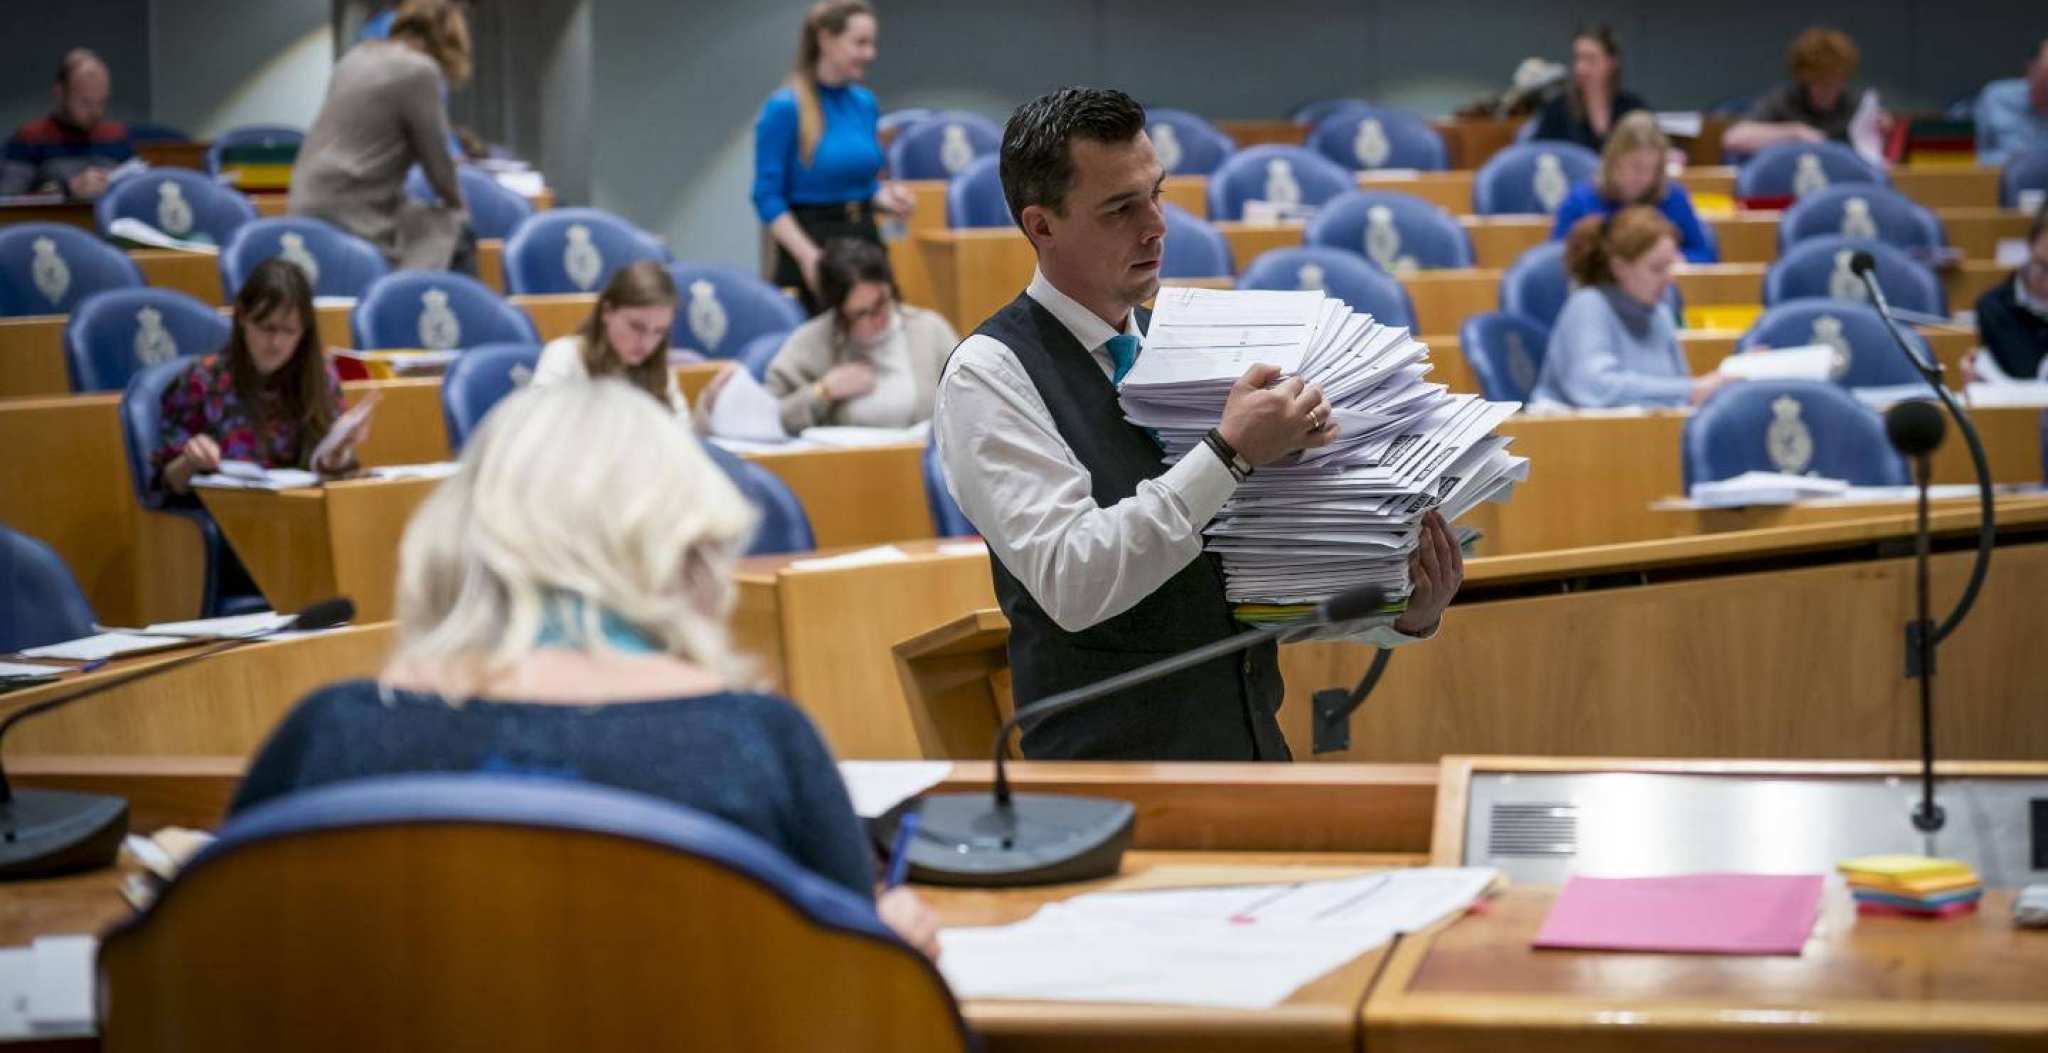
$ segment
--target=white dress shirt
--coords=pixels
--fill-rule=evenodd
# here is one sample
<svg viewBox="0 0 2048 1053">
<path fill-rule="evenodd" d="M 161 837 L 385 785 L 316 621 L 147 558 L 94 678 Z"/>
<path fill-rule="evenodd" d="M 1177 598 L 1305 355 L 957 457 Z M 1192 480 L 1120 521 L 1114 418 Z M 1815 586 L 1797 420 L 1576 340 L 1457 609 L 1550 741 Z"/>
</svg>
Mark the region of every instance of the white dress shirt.
<svg viewBox="0 0 2048 1053">
<path fill-rule="evenodd" d="M 583 381 L 589 378 L 584 356 L 585 342 L 582 336 L 572 333 L 554 339 L 543 347 L 530 381 L 534 387 L 567 381 Z M 672 368 L 667 371 L 667 399 L 673 412 L 685 423 L 691 422 L 689 406 L 681 391 Z"/>
<path fill-rule="evenodd" d="M 933 424 L 949 491 L 1001 561 L 1061 629 L 1078 632 L 1133 608 L 1202 553 L 1202 531 L 1235 490 L 1235 478 L 1211 449 L 1201 444 L 1157 477 L 1141 482 L 1133 496 L 1105 508 L 1092 497 L 1091 477 L 1059 433 L 1054 418 L 1021 362 L 1007 345 L 985 334 L 969 336 L 951 356 L 940 383 Z M 1036 272 L 1025 293 L 1055 317 L 1092 356 L 1107 378 L 1115 373 L 1105 344 L 1119 332 Z M 1343 637 L 1390 647 L 1416 639 L 1393 630 L 1388 617 L 1347 625 Z M 1142 339 L 1132 313 L 1123 331 Z"/>
</svg>

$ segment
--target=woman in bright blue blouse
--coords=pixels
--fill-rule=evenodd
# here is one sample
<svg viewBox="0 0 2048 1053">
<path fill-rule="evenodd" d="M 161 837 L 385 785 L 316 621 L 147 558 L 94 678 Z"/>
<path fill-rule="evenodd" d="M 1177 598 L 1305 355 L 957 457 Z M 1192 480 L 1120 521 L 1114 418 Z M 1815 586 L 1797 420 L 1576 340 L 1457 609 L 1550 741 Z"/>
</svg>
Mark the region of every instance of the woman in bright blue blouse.
<svg viewBox="0 0 2048 1053">
<path fill-rule="evenodd" d="M 881 245 L 875 210 L 907 215 L 912 205 L 909 193 L 880 181 L 884 157 L 877 133 L 878 106 L 872 93 L 859 82 L 876 53 L 877 20 L 866 0 L 820 0 L 804 19 L 797 61 L 787 84 L 768 98 L 756 122 L 756 171 L 751 201 L 778 248 L 773 280 L 780 286 L 797 288 L 808 311 L 815 316 L 825 307 L 816 299 L 816 271 L 826 240 L 849 237 Z"/>
<path fill-rule="evenodd" d="M 1718 263 L 1718 249 L 1694 211 L 1686 189 L 1667 180 L 1665 167 L 1671 144 L 1647 111 L 1636 111 L 1621 119 L 1614 127 L 1603 150 L 1596 180 L 1577 186 L 1561 204 L 1555 218 L 1552 240 L 1564 239 L 1578 221 L 1588 215 L 1605 217 L 1634 204 L 1657 208 L 1678 232 L 1680 253 L 1688 263 Z"/>
</svg>

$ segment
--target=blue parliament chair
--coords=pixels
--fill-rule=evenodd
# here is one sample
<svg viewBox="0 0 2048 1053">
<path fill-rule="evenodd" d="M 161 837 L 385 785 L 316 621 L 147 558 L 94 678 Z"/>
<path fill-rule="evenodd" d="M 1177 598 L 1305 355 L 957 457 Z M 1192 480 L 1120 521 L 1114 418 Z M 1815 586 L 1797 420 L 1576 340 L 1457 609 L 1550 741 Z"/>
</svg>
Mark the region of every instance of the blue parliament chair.
<svg viewBox="0 0 2048 1053">
<path fill-rule="evenodd" d="M 641 260 L 670 262 L 669 254 L 659 241 L 611 213 L 595 208 L 557 208 L 534 213 L 511 233 L 505 244 L 503 258 L 504 278 L 508 294 L 594 293 L 601 291 L 617 269 Z"/>
<path fill-rule="evenodd" d="M 1573 284 L 1564 268 L 1564 241 L 1548 241 L 1526 250 L 1503 274 L 1500 285 L 1499 302 L 1500 310 L 1532 319 L 1547 327 L 1553 325 L 1566 300 L 1573 290 Z M 1666 301 L 1672 312 L 1675 324 L 1683 325 L 1683 301 L 1675 281 L 1666 292 Z"/>
<path fill-rule="evenodd" d="M 133 490 L 145 514 L 164 514 L 191 521 L 197 532 L 202 558 L 201 584 L 197 616 L 210 617 L 261 609 L 267 606 L 259 595 L 229 593 L 222 585 L 234 558 L 211 515 L 197 501 L 176 499 L 156 483 L 149 462 L 162 433 L 162 394 L 199 358 L 183 356 L 142 368 L 131 377 L 121 397 L 120 410 L 123 439 Z"/>
<path fill-rule="evenodd" d="M 2009 158 L 2000 171 L 2000 206 L 2004 208 L 2016 208 L 2020 206 L 2020 194 L 2027 189 L 2048 192 L 2048 147 Z"/>
<path fill-rule="evenodd" d="M 1373 105 L 1365 99 L 1353 97 L 1333 97 L 1313 100 L 1298 106 L 1289 114 L 1289 120 L 1298 125 L 1312 127 L 1334 114 L 1350 109 L 1370 109 Z"/>
<path fill-rule="evenodd" d="M 441 382 L 441 398 L 445 426 L 451 450 L 458 454 L 492 408 L 515 389 L 529 382 L 539 361 L 541 346 L 531 343 L 495 343 L 469 347 L 450 364 Z"/>
<path fill-rule="evenodd" d="M 975 160 L 949 180 L 946 191 L 946 217 L 948 227 L 952 229 L 1007 227 L 1014 223 L 1000 182 L 999 155 L 988 155 Z"/>
<path fill-rule="evenodd" d="M 888 147 L 887 156 L 890 175 L 899 180 L 951 179 L 978 158 L 1000 152 L 1002 128 L 981 115 L 957 111 L 939 111 L 898 133 Z"/>
<path fill-rule="evenodd" d="M 371 284 L 389 272 L 389 266 L 377 248 L 367 241 L 322 220 L 289 216 L 258 219 L 242 226 L 221 252 L 219 262 L 223 291 L 231 301 L 256 266 L 270 259 L 281 257 L 299 266 L 311 279 L 315 296 L 360 298 Z"/>
<path fill-rule="evenodd" d="M 891 137 L 909 127 L 928 119 L 934 112 L 928 108 L 920 107 L 905 107 L 880 114 L 877 120 L 877 135 L 884 137 Z"/>
<path fill-rule="evenodd" d="M 1150 108 L 1146 110 L 1147 132 L 1163 170 L 1168 175 L 1209 175 L 1237 148 L 1235 141 L 1206 119 L 1189 111 L 1167 108 Z"/>
<path fill-rule="evenodd" d="M 1325 203 L 1305 229 L 1303 243 L 1358 252 L 1389 273 L 1401 273 L 1418 269 L 1473 267 L 1474 254 L 1469 235 L 1457 220 L 1439 207 L 1416 196 L 1395 192 L 1358 190 L 1345 193 Z"/>
<path fill-rule="evenodd" d="M 1228 241 L 1216 227 L 1205 220 L 1170 202 L 1161 202 L 1161 209 L 1166 227 L 1160 273 L 1161 278 L 1226 278 L 1234 275 L 1234 261 Z"/>
<path fill-rule="evenodd" d="M 735 357 L 755 380 L 764 380 L 768 369 L 791 335 L 789 331 L 777 331 L 758 334 L 748 340 Z"/>
<path fill-rule="evenodd" d="M 745 555 L 767 555 L 806 552 L 815 548 L 815 538 L 806 512 L 800 500 L 787 484 L 768 469 L 742 458 L 714 442 L 703 442 L 704 450 L 761 514 L 756 531 L 745 551 Z"/>
<path fill-rule="evenodd" d="M 1947 316 L 1946 294 L 1941 282 L 1931 269 L 1894 247 L 1876 240 L 1829 235 L 1802 240 L 1788 248 L 1765 274 L 1763 303 L 1768 307 L 1800 297 L 1825 297 L 1864 303 L 1868 293 L 1849 266 L 1856 251 L 1869 251 L 1875 260 L 1877 280 L 1892 307 L 1933 315 Z"/>
<path fill-rule="evenodd" d="M 1904 249 L 1933 250 L 1948 243 L 1943 227 L 1936 214 L 1889 187 L 1856 183 L 1841 183 L 1805 195 L 1783 213 L 1779 226 L 1779 250 L 1781 254 L 1803 239 L 1828 235 L 1873 238 Z"/>
<path fill-rule="evenodd" d="M 1342 300 L 1355 311 L 1370 315 L 1385 326 L 1414 327 L 1414 308 L 1402 284 L 1357 253 L 1333 248 L 1311 246 L 1267 251 L 1252 261 L 1238 278 L 1238 289 L 1317 290 Z"/>
<path fill-rule="evenodd" d="M 173 238 L 205 241 L 224 247 L 240 227 L 259 218 L 257 211 L 245 195 L 198 172 L 179 168 L 155 168 L 118 179 L 95 204 L 95 220 L 101 235 L 109 235 L 114 220 L 125 218 L 138 220 Z"/>
<path fill-rule="evenodd" d="M 1729 478 L 1754 470 L 1841 479 L 1858 486 L 1896 486 L 1910 483 L 1905 463 L 1890 447 L 1881 418 L 1840 387 L 1825 381 L 1785 381 L 1734 382 L 1713 393 L 1686 422 L 1681 439 L 1684 486 Z"/>
<path fill-rule="evenodd" d="M 83 298 L 102 290 L 144 286 L 143 274 L 127 254 L 88 232 L 67 224 L 25 223 L 0 228 L 0 316 L 69 314 Z"/>
<path fill-rule="evenodd" d="M 1242 220 L 1246 201 L 1259 200 L 1295 206 L 1317 207 L 1357 186 L 1353 174 L 1305 147 L 1268 144 L 1243 149 L 1232 155 L 1210 176 L 1207 186 L 1208 218 L 1212 221 Z"/>
<path fill-rule="evenodd" d="M 306 134 L 299 128 L 284 125 L 258 124 L 232 128 L 215 137 L 210 143 L 206 156 L 206 170 L 209 175 L 219 175 L 224 167 L 231 167 L 235 160 L 232 155 L 242 151 L 273 151 L 289 147 L 295 152 L 303 143 Z"/>
<path fill-rule="evenodd" d="M 944 467 L 935 438 L 928 442 L 922 458 L 923 481 L 936 537 L 955 537 L 976 536 L 979 532 L 967 518 L 954 500 L 947 486 Z"/>
<path fill-rule="evenodd" d="M 72 389 L 77 392 L 120 391 L 139 368 L 186 355 L 204 355 L 224 348 L 231 334 L 231 323 L 220 311 L 174 289 L 144 287 L 109 290 L 94 294 L 79 302 L 66 321 L 63 340 Z"/>
<path fill-rule="evenodd" d="M 1538 140 L 1509 146 L 1495 154 L 1475 173 L 1473 188 L 1474 213 L 1481 215 L 1521 214 L 1554 214 L 1574 186 L 1594 178 L 1599 166 L 1599 156 L 1586 147 L 1571 142 Z"/>
<path fill-rule="evenodd" d="M 1836 352 L 1836 366 L 1832 379 L 1844 387 L 1882 387 L 1920 382 L 1920 376 L 1903 357 L 1875 308 L 1862 303 L 1818 297 L 1806 297 L 1783 301 L 1765 311 L 1738 340 L 1737 351 L 1746 352 L 1758 347 L 1779 349 L 1811 345 L 1827 345 Z M 1924 361 L 1934 360 L 1924 338 L 1912 327 L 1901 327 L 1901 335 Z"/>
<path fill-rule="evenodd" d="M 806 320 L 804 310 L 786 293 L 754 275 L 719 266 L 678 263 L 668 268 L 679 294 L 678 314 L 670 335 L 671 348 L 693 351 L 711 358 L 733 358 L 759 334 L 791 331 Z"/>
<path fill-rule="evenodd" d="M 95 618 L 88 600 L 65 561 L 48 544 L 0 524 L 0 653 L 9 653 L 93 635 Z"/>
<path fill-rule="evenodd" d="M 1505 311 L 1469 315 L 1460 326 L 1460 351 L 1479 383 L 1485 399 L 1495 401 L 1527 402 L 1540 376 L 1550 334 L 1549 327 L 1531 318 Z"/>
<path fill-rule="evenodd" d="M 458 182 L 471 227 L 478 238 L 507 239 L 535 211 L 527 199 L 500 184 L 488 173 L 472 166 L 458 166 Z M 407 194 L 417 200 L 431 202 L 440 200 L 420 167 L 414 166 L 408 174 L 405 184 Z"/>
<path fill-rule="evenodd" d="M 111 1049 L 290 1049 L 318 1030 L 334 1048 L 399 1049 L 448 1046 L 530 1053 L 571 1045 L 594 1048 L 966 1052 L 976 1045 L 941 974 L 879 919 L 872 899 L 812 873 L 758 837 L 716 816 L 662 798 L 568 778 L 487 773 L 425 773 L 380 776 L 315 787 L 270 801 L 231 818 L 145 909 L 111 929 L 98 950 L 100 1032 Z M 342 997 L 372 1011 L 336 1012 Z"/>
<path fill-rule="evenodd" d="M 349 315 L 354 346 L 364 350 L 401 349 L 451 350 L 497 343 L 540 344 L 539 333 L 530 317 L 474 278 L 447 271 L 400 270 L 380 278 L 365 291 Z"/>
<path fill-rule="evenodd" d="M 1886 185 L 1887 178 L 1848 146 L 1833 142 L 1812 143 L 1782 142 L 1764 148 L 1742 163 L 1737 172 L 1735 194 L 1739 199 L 1801 197 L 1837 184 L 1850 183 Z"/>
<path fill-rule="evenodd" d="M 1442 136 L 1421 117 L 1398 107 L 1354 106 L 1339 109 L 1316 122 L 1306 144 L 1337 164 L 1353 170 L 1396 169 L 1439 171 L 1448 168 L 1448 152 Z"/>
</svg>

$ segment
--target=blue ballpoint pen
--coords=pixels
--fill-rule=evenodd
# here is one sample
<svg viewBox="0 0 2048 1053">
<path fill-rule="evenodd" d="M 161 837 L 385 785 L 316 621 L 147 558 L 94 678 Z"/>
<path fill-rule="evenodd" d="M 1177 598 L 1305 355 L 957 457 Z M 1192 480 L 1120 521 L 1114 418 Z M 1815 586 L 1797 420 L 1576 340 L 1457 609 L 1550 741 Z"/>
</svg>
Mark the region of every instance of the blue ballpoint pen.
<svg viewBox="0 0 2048 1053">
<path fill-rule="evenodd" d="M 900 819 L 893 841 L 885 888 L 894 888 L 901 885 L 906 878 L 909 863 L 907 850 L 919 824 L 919 818 L 917 812 L 909 812 Z"/>
</svg>

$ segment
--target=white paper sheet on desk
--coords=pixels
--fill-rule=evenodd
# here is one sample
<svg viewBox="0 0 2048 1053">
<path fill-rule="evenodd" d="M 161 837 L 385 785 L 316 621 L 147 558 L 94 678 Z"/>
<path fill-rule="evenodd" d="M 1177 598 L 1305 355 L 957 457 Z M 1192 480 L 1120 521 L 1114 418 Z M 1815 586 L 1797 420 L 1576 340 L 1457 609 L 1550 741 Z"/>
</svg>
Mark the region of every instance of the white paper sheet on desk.
<svg viewBox="0 0 2048 1053">
<path fill-rule="evenodd" d="M 1397 932 L 1414 931 L 1470 904 L 1498 875 L 1492 868 L 1416 868 L 1342 879 L 1294 884 L 1090 894 L 1047 906 L 1023 922 L 1007 926 L 942 930 L 940 968 L 957 997 L 1181 1004 L 1256 1009 L 1278 1005 L 1300 987 L 1387 941 Z"/>
<path fill-rule="evenodd" d="M 97 943 L 93 936 L 43 936 L 27 947 L 0 949 L 0 1039 L 41 1038 L 89 1034 L 95 1024 L 93 966 Z"/>
<path fill-rule="evenodd" d="M 194 477 L 191 481 L 192 486 L 231 489 L 281 490 L 314 487 L 321 483 L 317 473 L 298 469 L 280 468 L 266 469 L 251 462 L 235 460 L 223 460 L 219 471 Z"/>
<path fill-rule="evenodd" d="M 833 556 L 793 560 L 788 565 L 789 569 L 806 570 L 843 569 L 853 567 L 909 561 L 910 556 L 894 545 L 881 545 Z"/>
<path fill-rule="evenodd" d="M 781 424 L 779 402 L 746 369 L 734 369 L 722 385 L 710 408 L 708 427 L 711 435 L 763 443 L 786 443 L 790 438 Z"/>
<path fill-rule="evenodd" d="M 80 661 L 93 661 L 125 654 L 180 645 L 180 641 L 163 637 L 119 632 L 108 632 L 73 640 L 19 651 L 22 657 Z"/>
<path fill-rule="evenodd" d="M 1751 471 L 1731 478 L 1694 484 L 1688 497 L 1699 507 L 1710 508 L 1785 505 L 1815 498 L 1838 496 L 1848 491 L 1850 485 L 1844 480 L 1773 472 Z"/>
<path fill-rule="evenodd" d="M 1881 410 L 1899 402 L 1934 397 L 1924 381 L 1904 384 L 1852 387 L 1849 393 L 1864 405 Z"/>
<path fill-rule="evenodd" d="M 889 428 L 840 425 L 810 427 L 800 433 L 800 438 L 820 446 L 847 448 L 871 447 L 925 441 L 930 434 L 930 421 L 925 421 L 906 428 Z"/>
<path fill-rule="evenodd" d="M 296 615 L 267 611 L 248 614 L 178 622 L 157 623 L 144 628 L 143 632 L 163 636 L 184 636 L 188 637 L 217 636 L 226 637 L 255 635 L 273 631 L 290 622 Z"/>
<path fill-rule="evenodd" d="M 110 223 L 106 232 L 108 236 L 155 248 L 219 255 L 220 247 L 209 242 L 177 238 L 132 217 L 120 217 Z"/>
<path fill-rule="evenodd" d="M 857 814 L 864 818 L 874 818 L 938 784 L 952 773 L 952 761 L 874 761 L 844 760 L 837 763 Z"/>
<path fill-rule="evenodd" d="M 1965 404 L 1973 408 L 2029 408 L 2048 407 L 2048 382 L 2032 381 L 2012 381 L 2004 383 L 1971 383 L 1965 390 Z M 1987 359 L 1990 355 L 1982 355 L 1979 359 Z"/>
<path fill-rule="evenodd" d="M 0 660 L 0 680 L 9 679 L 36 678 L 59 675 L 72 671 L 71 667 L 30 663 L 5 662 Z"/>
<path fill-rule="evenodd" d="M 373 467 L 367 470 L 368 477 L 381 480 L 426 479 L 443 479 L 456 474 L 460 467 L 459 462 L 449 461 L 409 465 L 390 465 Z"/>
<path fill-rule="evenodd" d="M 1847 131 L 1850 145 L 1864 160 L 1882 171 L 1889 169 L 1890 163 L 1885 154 L 1881 123 L 1882 111 L 1878 93 L 1875 89 L 1866 89 L 1851 117 Z"/>
<path fill-rule="evenodd" d="M 1826 381 L 1832 374 L 1836 351 L 1827 345 L 1809 345 L 1800 347 L 1744 352 L 1728 355 L 1719 365 L 1718 371 L 1727 377 L 1749 380 L 1784 380 L 1788 379 Z"/>
</svg>

